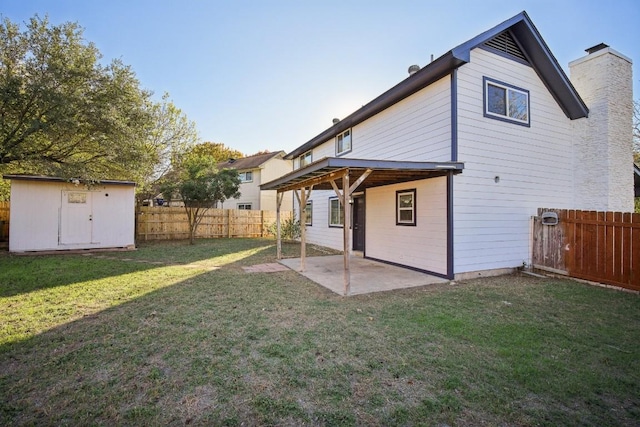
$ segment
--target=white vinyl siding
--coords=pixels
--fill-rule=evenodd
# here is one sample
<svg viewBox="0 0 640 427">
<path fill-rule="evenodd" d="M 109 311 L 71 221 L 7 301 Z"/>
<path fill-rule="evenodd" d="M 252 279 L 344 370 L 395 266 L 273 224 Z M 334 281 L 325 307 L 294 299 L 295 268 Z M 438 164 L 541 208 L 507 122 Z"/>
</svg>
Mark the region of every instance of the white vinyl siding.
<svg viewBox="0 0 640 427">
<path fill-rule="evenodd" d="M 451 161 L 451 95 L 451 78 L 447 76 L 361 123 L 351 128 L 352 147 L 350 152 L 344 153 L 341 157 L 363 159 L 433 161 Z M 313 160 L 336 156 L 335 137 L 313 149 Z"/>
<path fill-rule="evenodd" d="M 343 249 L 343 227 L 328 227 L 329 219 L 329 199 L 337 194 L 332 190 L 313 190 L 311 196 L 313 201 L 314 219 L 314 226 L 307 226 L 307 242 L 339 250 Z M 295 205 L 296 217 L 300 219 L 298 204 L 296 200 Z"/>
<path fill-rule="evenodd" d="M 529 261 L 530 239 L 530 216 L 535 215 L 538 207 L 569 208 L 573 202 L 573 168 L 572 123 L 565 115 L 532 68 L 481 49 L 471 51 L 471 62 L 461 67 L 458 72 L 458 159 L 466 164 L 463 173 L 454 177 L 454 193 L 455 273 L 517 267 Z M 518 126 L 484 117 L 483 94 L 483 76 L 530 90 L 530 127 Z"/>
<path fill-rule="evenodd" d="M 259 189 L 259 185 L 272 181 L 292 171 L 293 169 L 293 164 L 291 160 L 285 160 L 278 156 L 270 159 L 263 164 L 259 170 L 259 179 L 254 176 L 254 183 Z M 274 190 L 260 190 L 260 196 L 259 205 L 253 207 L 256 209 L 271 211 L 277 210 L 277 192 Z M 293 193 L 289 191 L 284 194 L 281 206 L 282 211 L 291 211 L 293 208 Z"/>
<path fill-rule="evenodd" d="M 341 156 L 350 158 L 419 161 L 451 161 L 451 79 L 447 76 L 363 122 L 351 128 L 352 145 L 352 150 Z M 324 191 L 314 190 L 311 195 L 314 205 L 314 227 L 309 227 L 307 233 L 308 242 L 340 250 L 343 248 L 343 232 L 341 227 L 329 227 L 329 198 L 336 195 L 334 191 Z M 314 161 L 327 157 L 335 157 L 335 138 L 332 138 L 312 150 Z M 438 272 L 446 273 L 446 259 L 432 253 L 424 256 L 439 258 L 436 264 L 432 258 L 428 265 L 437 265 Z M 393 224 L 393 228 L 416 228 L 412 227 L 395 227 L 395 189 L 390 195 L 390 220 Z M 366 250 L 368 256 L 369 238 L 375 238 L 378 232 L 375 228 L 367 228 L 366 233 Z M 394 245 L 402 247 L 401 238 L 392 233 L 390 237 Z M 366 201 L 367 216 L 375 206 Z M 446 234 L 446 222 L 444 222 L 441 232 Z M 414 267 L 426 268 L 418 263 Z M 438 251 L 440 246 L 436 246 L 432 251 Z M 444 195 L 442 203 L 447 199 Z"/>
<path fill-rule="evenodd" d="M 249 205 L 253 207 L 253 209 L 262 209 L 260 202 L 261 194 L 259 187 L 261 183 L 261 169 L 256 169 L 250 172 L 252 181 L 241 182 L 239 187 L 240 197 L 235 199 L 226 200 L 222 205 L 223 208 L 228 209 L 239 209 L 238 205 Z M 242 172 L 246 174 L 248 172 Z"/>
<path fill-rule="evenodd" d="M 446 177 L 430 179 L 368 189 L 366 193 L 366 256 L 369 257 L 443 274 L 447 274 L 447 220 L 446 197 Z M 400 227 L 396 225 L 396 192 L 408 189 L 416 189 L 416 227 Z"/>
</svg>

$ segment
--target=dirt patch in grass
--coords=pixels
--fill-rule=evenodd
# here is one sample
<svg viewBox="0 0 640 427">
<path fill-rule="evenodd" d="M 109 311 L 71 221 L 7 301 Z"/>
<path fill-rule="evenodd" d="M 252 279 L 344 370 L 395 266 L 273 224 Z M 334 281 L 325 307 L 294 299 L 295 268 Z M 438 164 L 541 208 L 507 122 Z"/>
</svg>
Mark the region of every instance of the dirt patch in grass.
<svg viewBox="0 0 640 427">
<path fill-rule="evenodd" d="M 336 296 L 292 271 L 246 274 L 241 267 L 275 261 L 275 249 L 271 240 L 199 241 L 197 245 L 153 244 L 122 256 L 164 263 L 160 265 L 78 256 L 25 258 L 2 257 L 0 263 L 0 425 L 120 424 L 285 425 L 636 425 L 640 422 L 640 297 L 565 280 L 509 276 L 345 298 Z M 296 245 L 285 245 L 288 256 L 296 256 Z"/>
</svg>

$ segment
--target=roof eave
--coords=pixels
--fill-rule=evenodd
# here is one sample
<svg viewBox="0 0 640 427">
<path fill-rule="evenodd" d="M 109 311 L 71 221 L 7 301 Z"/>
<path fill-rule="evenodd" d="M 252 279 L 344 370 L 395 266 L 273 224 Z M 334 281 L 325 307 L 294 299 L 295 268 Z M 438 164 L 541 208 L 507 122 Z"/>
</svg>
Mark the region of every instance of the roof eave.
<svg viewBox="0 0 640 427">
<path fill-rule="evenodd" d="M 552 95 L 567 117 L 572 120 L 588 116 L 588 109 L 569 79 L 526 12 L 524 11 L 475 37 L 453 49 L 459 55 L 464 55 L 505 31 L 510 30 L 521 45 L 531 65 Z"/>
<path fill-rule="evenodd" d="M 260 185 L 260 190 L 278 190 L 299 180 L 317 173 L 323 175 L 327 169 L 377 169 L 414 171 L 425 170 L 441 171 L 445 172 L 450 170 L 460 174 L 464 168 L 464 163 L 460 162 L 427 162 L 405 161 L 379 160 L 327 157 L 314 162 L 303 168 L 297 169 L 272 181 Z"/>
<path fill-rule="evenodd" d="M 454 69 L 459 67 L 468 61 L 468 56 L 458 55 L 452 51 L 449 51 L 420 70 L 413 75 L 408 77 L 336 124 L 321 133 L 293 151 L 287 154 L 284 158 L 290 160 L 312 149 L 344 131 L 364 121 L 449 74 Z"/>
<path fill-rule="evenodd" d="M 344 131 L 358 124 L 440 79 L 455 69 L 469 62 L 471 50 L 477 47 L 506 30 L 511 30 L 521 44 L 532 66 L 565 114 L 570 120 L 587 117 L 589 110 L 551 52 L 526 12 L 524 11 L 454 48 L 370 102 L 333 126 L 329 128 L 285 156 L 285 159 L 292 159 L 312 149 Z"/>
<path fill-rule="evenodd" d="M 76 179 L 70 178 L 55 177 L 36 175 L 6 174 L 8 175 L 3 175 L 3 179 L 10 180 L 18 180 L 42 182 L 72 183 Z M 77 182 L 82 184 L 111 185 L 136 186 L 137 184 L 132 181 L 110 180 L 103 180 L 89 181 L 82 179 L 77 179 Z"/>
</svg>

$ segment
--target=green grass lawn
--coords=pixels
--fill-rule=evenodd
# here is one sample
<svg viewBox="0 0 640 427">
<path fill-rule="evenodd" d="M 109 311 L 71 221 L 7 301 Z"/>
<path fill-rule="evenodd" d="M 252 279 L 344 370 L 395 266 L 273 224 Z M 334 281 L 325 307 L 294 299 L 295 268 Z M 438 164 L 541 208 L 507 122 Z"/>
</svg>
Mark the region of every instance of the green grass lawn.
<svg viewBox="0 0 640 427">
<path fill-rule="evenodd" d="M 345 298 L 337 296 L 292 271 L 273 273 L 244 273 L 242 266 L 275 261 L 274 241 L 257 239 L 201 240 L 193 246 L 180 242 L 146 244 L 134 252 L 25 257 L 0 254 L 0 425 L 448 425 L 592 425 L 640 425 L 640 297 L 636 294 L 585 285 L 572 281 L 515 275 Z M 298 245 L 284 245 L 285 256 L 297 256 Z M 324 253 L 309 247 L 310 256 Z"/>
</svg>

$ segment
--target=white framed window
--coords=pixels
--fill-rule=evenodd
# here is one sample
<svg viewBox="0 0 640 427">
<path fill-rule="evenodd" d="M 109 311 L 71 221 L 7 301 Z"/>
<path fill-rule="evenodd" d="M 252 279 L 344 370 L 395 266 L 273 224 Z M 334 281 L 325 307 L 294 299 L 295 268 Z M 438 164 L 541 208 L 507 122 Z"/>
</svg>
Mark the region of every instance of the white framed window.
<svg viewBox="0 0 640 427">
<path fill-rule="evenodd" d="M 244 172 L 240 172 L 239 175 L 240 181 L 244 183 L 245 182 L 252 182 L 253 180 L 253 175 L 252 171 L 248 171 Z"/>
<path fill-rule="evenodd" d="M 301 168 L 311 163 L 312 163 L 312 151 L 309 151 L 299 156 L 299 168 Z"/>
<path fill-rule="evenodd" d="M 343 227 L 344 223 L 344 211 L 341 206 L 339 199 L 337 197 L 329 198 L 329 227 Z"/>
<path fill-rule="evenodd" d="M 312 215 L 313 211 L 312 207 L 313 205 L 312 201 L 308 201 L 306 204 L 305 209 L 306 218 L 305 219 L 305 225 L 311 226 L 312 224 Z"/>
<path fill-rule="evenodd" d="M 530 109 L 529 92 L 530 91 L 485 77 L 483 78 L 484 90 L 484 116 L 525 126 L 530 126 Z"/>
<path fill-rule="evenodd" d="M 408 190 L 396 191 L 396 225 L 412 226 L 416 225 L 416 189 L 412 189 Z"/>
<path fill-rule="evenodd" d="M 237 209 L 240 210 L 251 210 L 252 208 L 252 204 L 250 203 L 238 203 L 237 205 Z"/>
<path fill-rule="evenodd" d="M 340 155 L 351 151 L 352 146 L 351 135 L 351 129 L 349 129 L 336 136 L 336 155 Z"/>
</svg>

